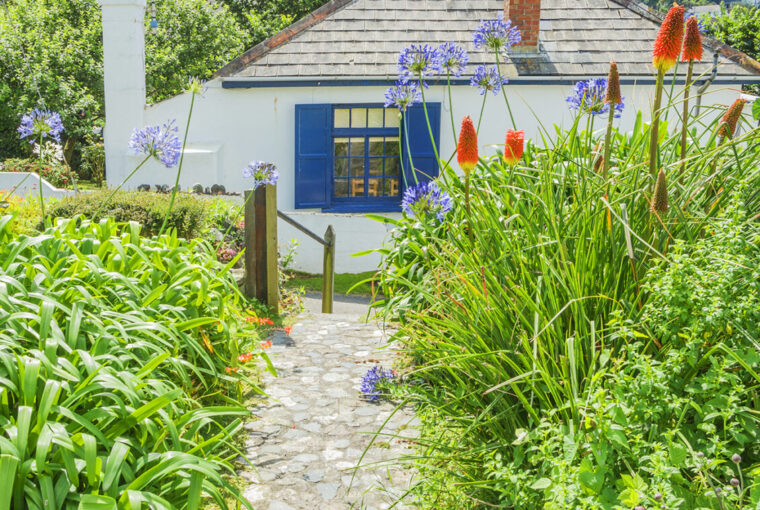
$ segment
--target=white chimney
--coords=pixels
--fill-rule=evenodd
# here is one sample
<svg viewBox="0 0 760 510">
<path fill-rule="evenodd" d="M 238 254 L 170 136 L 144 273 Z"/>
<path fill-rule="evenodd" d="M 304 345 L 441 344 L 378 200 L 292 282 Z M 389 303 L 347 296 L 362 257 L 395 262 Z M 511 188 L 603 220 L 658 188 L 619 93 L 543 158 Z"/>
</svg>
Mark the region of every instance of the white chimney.
<svg viewBox="0 0 760 510">
<path fill-rule="evenodd" d="M 117 186 L 132 169 L 128 148 L 128 141 L 133 129 L 143 127 L 143 116 L 145 105 L 145 58 L 144 21 L 146 0 L 98 0 L 102 9 L 104 70 L 105 110 L 106 120 L 104 132 L 104 144 L 106 156 L 106 174 L 108 185 Z"/>
</svg>

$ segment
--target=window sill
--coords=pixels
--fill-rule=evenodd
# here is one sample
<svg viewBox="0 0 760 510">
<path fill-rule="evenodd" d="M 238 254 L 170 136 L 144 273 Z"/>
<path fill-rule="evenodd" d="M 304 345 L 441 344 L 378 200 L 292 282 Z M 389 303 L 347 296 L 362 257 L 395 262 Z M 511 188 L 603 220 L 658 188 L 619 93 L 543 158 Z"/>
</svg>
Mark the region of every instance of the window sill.
<svg viewBox="0 0 760 510">
<path fill-rule="evenodd" d="M 328 213 L 368 213 L 391 212 L 401 212 L 401 205 L 398 203 L 394 204 L 336 204 L 328 208 L 323 208 L 321 212 Z"/>
</svg>

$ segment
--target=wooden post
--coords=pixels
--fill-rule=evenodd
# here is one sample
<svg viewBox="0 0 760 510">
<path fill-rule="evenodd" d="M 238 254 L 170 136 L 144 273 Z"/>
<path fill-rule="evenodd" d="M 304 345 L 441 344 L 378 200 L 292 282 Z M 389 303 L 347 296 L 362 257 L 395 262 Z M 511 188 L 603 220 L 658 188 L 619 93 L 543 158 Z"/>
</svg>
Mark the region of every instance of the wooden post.
<svg viewBox="0 0 760 510">
<path fill-rule="evenodd" d="M 277 219 L 276 186 L 260 186 L 255 190 L 246 190 L 244 198 L 246 202 L 244 215 L 245 227 L 245 295 L 250 298 L 255 298 L 269 306 L 275 314 L 279 312 L 278 260 L 277 239 Z"/>
<path fill-rule="evenodd" d="M 324 248 L 323 267 L 322 307 L 322 313 L 333 313 L 334 283 L 335 240 L 336 236 L 332 225 L 329 225 L 325 233 L 324 238 L 326 244 Z"/>
</svg>

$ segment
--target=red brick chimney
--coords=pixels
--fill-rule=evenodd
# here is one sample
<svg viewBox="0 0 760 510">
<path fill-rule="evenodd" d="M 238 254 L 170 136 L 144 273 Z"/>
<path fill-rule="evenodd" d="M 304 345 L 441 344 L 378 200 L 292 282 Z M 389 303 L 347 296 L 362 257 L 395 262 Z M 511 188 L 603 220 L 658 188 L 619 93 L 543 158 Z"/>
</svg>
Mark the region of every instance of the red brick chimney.
<svg viewBox="0 0 760 510">
<path fill-rule="evenodd" d="M 505 19 L 510 19 L 514 25 L 521 31 L 522 40 L 515 49 L 525 51 L 535 51 L 538 49 L 539 27 L 541 4 L 540 0 L 504 0 L 504 11 Z"/>
</svg>

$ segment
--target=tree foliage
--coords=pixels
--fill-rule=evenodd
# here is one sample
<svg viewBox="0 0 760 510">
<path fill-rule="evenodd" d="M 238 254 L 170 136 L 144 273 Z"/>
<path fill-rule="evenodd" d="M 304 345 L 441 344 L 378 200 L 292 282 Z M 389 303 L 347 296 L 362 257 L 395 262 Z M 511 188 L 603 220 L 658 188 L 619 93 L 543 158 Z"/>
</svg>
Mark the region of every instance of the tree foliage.
<svg viewBox="0 0 760 510">
<path fill-rule="evenodd" d="M 326 0 L 220 0 L 237 18 L 241 26 L 245 27 L 249 34 L 249 44 L 255 44 L 264 40 L 278 32 L 292 23 L 305 16 L 315 9 L 324 4 Z"/>
<path fill-rule="evenodd" d="M 729 12 L 723 7 L 720 16 L 703 20 L 710 35 L 757 60 L 760 56 L 760 8 L 736 4 Z"/>
</svg>

